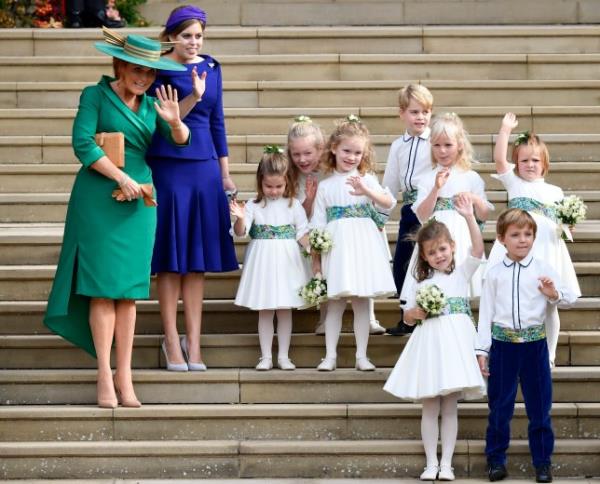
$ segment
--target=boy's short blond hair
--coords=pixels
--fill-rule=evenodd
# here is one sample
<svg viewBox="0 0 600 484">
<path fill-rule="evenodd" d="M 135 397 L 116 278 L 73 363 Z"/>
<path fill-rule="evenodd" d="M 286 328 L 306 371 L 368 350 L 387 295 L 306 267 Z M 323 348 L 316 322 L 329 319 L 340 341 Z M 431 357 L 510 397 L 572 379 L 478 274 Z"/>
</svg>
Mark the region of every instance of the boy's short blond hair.
<svg viewBox="0 0 600 484">
<path fill-rule="evenodd" d="M 499 216 L 496 225 L 496 232 L 498 237 L 504 237 L 510 225 L 515 225 L 519 228 L 528 227 L 532 229 L 535 238 L 537 231 L 537 224 L 531 214 L 524 210 L 516 208 L 504 210 Z"/>
<path fill-rule="evenodd" d="M 409 84 L 400 90 L 398 96 L 400 110 L 406 110 L 413 99 L 415 101 L 426 109 L 431 110 L 433 105 L 433 96 L 429 90 L 425 86 L 418 84 Z"/>
</svg>

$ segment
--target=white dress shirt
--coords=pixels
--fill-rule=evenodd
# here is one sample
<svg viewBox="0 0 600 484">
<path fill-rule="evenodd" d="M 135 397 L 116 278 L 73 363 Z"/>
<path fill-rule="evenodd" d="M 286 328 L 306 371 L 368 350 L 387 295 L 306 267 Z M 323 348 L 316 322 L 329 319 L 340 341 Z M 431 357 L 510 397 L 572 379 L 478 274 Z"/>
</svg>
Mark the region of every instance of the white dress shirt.
<svg viewBox="0 0 600 484">
<path fill-rule="evenodd" d="M 506 257 L 500 262 L 491 267 L 484 282 L 480 302 L 478 332 L 478 341 L 476 353 L 480 355 L 488 355 L 492 340 L 492 325 L 497 325 L 506 329 L 519 331 L 545 323 L 547 305 L 556 304 L 563 307 L 568 306 L 577 300 L 577 295 L 562 285 L 556 272 L 544 261 L 533 257 L 530 252 L 523 260 L 517 262 Z M 540 282 L 538 278 L 543 276 L 549 277 L 554 283 L 559 295 L 556 300 L 550 300 L 539 290 Z"/>
<path fill-rule="evenodd" d="M 426 128 L 424 132 L 419 136 L 412 136 L 406 131 L 403 136 L 396 139 L 391 145 L 384 174 L 382 185 L 390 190 L 395 198 L 399 192 L 416 190 L 424 175 L 432 171 L 433 167 L 431 157 L 430 128 Z"/>
</svg>

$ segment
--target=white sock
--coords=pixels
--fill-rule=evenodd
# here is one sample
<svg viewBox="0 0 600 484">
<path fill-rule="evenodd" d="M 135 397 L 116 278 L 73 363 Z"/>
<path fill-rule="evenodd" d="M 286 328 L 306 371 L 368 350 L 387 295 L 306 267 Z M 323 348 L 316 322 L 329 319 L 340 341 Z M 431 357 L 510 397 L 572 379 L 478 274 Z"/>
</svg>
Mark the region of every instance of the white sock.
<svg viewBox="0 0 600 484">
<path fill-rule="evenodd" d="M 272 347 L 274 332 L 273 318 L 274 318 L 275 311 L 271 310 L 260 310 L 259 313 L 258 330 L 261 352 L 263 358 L 272 358 Z"/>
<path fill-rule="evenodd" d="M 342 327 L 342 318 L 346 304 L 346 300 L 332 300 L 328 301 L 325 325 L 326 358 L 330 358 L 335 359 L 337 356 L 337 346 Z"/>
<path fill-rule="evenodd" d="M 292 313 L 291 309 L 281 309 L 276 311 L 277 315 L 277 327 L 278 349 L 278 359 L 285 359 L 289 358 L 289 350 L 292 332 Z"/>
<path fill-rule="evenodd" d="M 457 407 L 458 399 L 460 394 L 458 392 L 447 395 L 441 397 L 441 443 L 442 451 L 440 465 L 451 467 L 453 455 L 456 443 L 458 426 L 457 411 Z"/>
<path fill-rule="evenodd" d="M 426 467 L 438 466 L 437 447 L 439 430 L 438 423 L 438 418 L 440 410 L 440 397 L 433 397 L 435 398 L 424 399 L 422 403 L 422 407 L 421 430 L 422 440 L 426 457 Z"/>
<path fill-rule="evenodd" d="M 551 367 L 555 366 L 556 353 L 560 330 L 560 320 L 557 305 L 548 305 L 546 312 L 545 327 L 548 350 Z"/>
<path fill-rule="evenodd" d="M 372 299 L 354 297 L 356 298 L 352 298 L 352 304 L 354 315 L 354 330 L 356 345 L 356 358 L 367 358 L 367 348 L 369 337 L 369 305 L 372 304 Z"/>
</svg>

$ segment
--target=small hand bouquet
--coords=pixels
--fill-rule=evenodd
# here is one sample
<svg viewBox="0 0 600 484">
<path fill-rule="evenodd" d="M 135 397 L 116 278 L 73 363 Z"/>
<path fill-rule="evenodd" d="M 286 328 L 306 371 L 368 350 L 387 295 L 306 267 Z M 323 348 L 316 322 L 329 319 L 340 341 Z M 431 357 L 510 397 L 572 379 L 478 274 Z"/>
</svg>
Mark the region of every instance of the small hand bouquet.
<svg viewBox="0 0 600 484">
<path fill-rule="evenodd" d="M 320 273 L 317 273 L 299 292 L 299 294 L 307 304 L 307 307 L 317 305 L 327 300 L 327 283 Z"/>
<path fill-rule="evenodd" d="M 562 233 L 561 235 L 563 239 L 573 241 L 571 231 L 574 225 L 586 219 L 587 207 L 581 198 L 575 195 L 564 197 L 560 202 L 556 202 L 556 213 L 559 220 L 569 228 L 561 227 Z"/>
<path fill-rule="evenodd" d="M 319 253 L 325 253 L 330 251 L 333 246 L 333 242 L 330 233 L 325 230 L 317 229 L 312 229 L 309 233 L 309 250 L 304 250 L 304 254 L 307 258 L 312 252 Z"/>
<path fill-rule="evenodd" d="M 433 316 L 439 316 L 443 311 L 447 304 L 447 300 L 441 289 L 436 284 L 432 284 L 421 287 L 416 294 L 416 304 L 427 313 L 428 317 Z M 421 324 L 423 322 L 418 320 L 417 324 Z"/>
</svg>

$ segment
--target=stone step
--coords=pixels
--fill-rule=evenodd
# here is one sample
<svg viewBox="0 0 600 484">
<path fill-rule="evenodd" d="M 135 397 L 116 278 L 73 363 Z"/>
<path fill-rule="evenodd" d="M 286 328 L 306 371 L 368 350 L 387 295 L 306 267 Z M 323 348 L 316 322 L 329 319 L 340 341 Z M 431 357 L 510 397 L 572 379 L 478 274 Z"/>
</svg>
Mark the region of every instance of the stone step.
<svg viewBox="0 0 600 484">
<path fill-rule="evenodd" d="M 409 0 L 387 1 L 323 0 L 301 1 L 286 0 L 279 2 L 268 1 L 232 0 L 225 4 L 219 0 L 207 0 L 203 5 L 213 22 L 222 25 L 262 26 L 266 24 L 280 26 L 348 25 L 353 26 L 376 25 L 410 25 L 431 24 L 436 25 L 497 24 L 576 24 L 599 23 L 600 17 L 593 1 L 580 0 L 576 2 L 570 2 L 534 0 L 527 4 L 532 8 L 521 12 L 522 3 L 516 0 L 478 0 L 462 1 L 457 4 L 444 2 Z M 171 9 L 179 5 L 175 0 L 150 0 L 140 7 L 144 16 L 155 24 L 162 25 Z"/>
<path fill-rule="evenodd" d="M 0 164 L 0 193 L 53 193 L 70 192 L 76 174 L 81 168 L 81 164 L 76 161 L 72 163 L 54 164 L 35 163 Z M 592 192 L 600 187 L 600 162 L 556 162 L 551 165 L 550 173 L 545 178 L 547 182 L 560 185 L 563 190 L 575 190 Z M 256 165 L 247 163 L 229 163 L 229 169 L 239 191 L 251 192 L 256 190 Z M 495 165 L 491 163 L 475 163 L 473 169 L 482 175 L 487 189 L 491 192 L 503 191 L 503 186 L 498 180 L 490 176 L 496 173 Z M 382 180 L 385 169 L 385 163 L 378 163 L 377 168 L 378 179 Z"/>
<path fill-rule="evenodd" d="M 247 403 L 251 404 L 308 403 L 385 403 L 398 402 L 393 396 L 382 390 L 391 368 L 380 368 L 372 372 L 362 372 L 352 369 L 339 369 L 333 372 L 320 372 L 314 369 L 298 369 L 292 372 L 276 371 L 263 372 L 247 369 L 218 369 L 201 372 L 176 373 L 163 370 L 134 370 L 133 377 L 136 393 L 142 402 L 149 404 L 202 403 Z M 19 370 L 0 370 L 0 403 L 4 405 L 77 404 L 96 404 L 96 371 L 91 369 L 49 370 Z M 600 403 L 600 366 L 585 367 L 558 367 L 553 370 L 553 402 L 560 403 L 582 402 Z"/>
<path fill-rule="evenodd" d="M 58 336 L 41 336 L 19 335 L 17 336 L 0 336 L 0 351 L 3 355 L 3 360 L 0 364 L 0 368 L 9 369 L 29 368 L 27 369 L 95 368 L 97 363 L 94 359 Z M 254 368 L 260 355 L 260 348 L 257 334 L 217 334 L 203 336 L 202 343 L 203 360 L 211 368 Z M 600 331 L 563 331 L 560 335 L 556 361 L 557 366 L 600 366 Z M 315 368 L 324 356 L 324 337 L 319 335 L 295 333 L 292 338 L 290 356 L 298 368 Z M 157 369 L 167 367 L 161 349 L 162 335 L 154 335 L 136 336 L 134 344 L 134 358 L 132 363 L 134 368 Z M 382 335 L 370 337 L 369 354 L 371 360 L 377 367 L 393 367 L 405 345 L 407 338 L 397 338 Z M 338 368 L 354 367 L 355 343 L 353 334 L 343 334 L 338 347 Z M 278 355 L 274 348 L 273 355 Z"/>
<path fill-rule="evenodd" d="M 5 406 L 0 409 L 0 433 L 4 442 L 34 441 L 78 441 L 82 442 L 160 440 L 282 440 L 286 441 L 395 440 L 420 440 L 421 404 L 407 403 L 383 404 L 265 404 L 145 405 L 139 409 L 118 408 L 113 410 L 87 406 Z M 598 439 L 600 435 L 600 403 L 555 403 L 551 411 L 556 439 Z M 476 439 L 485 434 L 488 411 L 486 403 L 459 403 L 458 439 Z M 527 417 L 523 403 L 517 403 L 511 427 L 513 439 L 527 439 Z"/>
<path fill-rule="evenodd" d="M 57 263 L 63 234 L 63 224 L 55 223 L 53 224 L 0 224 L 0 265 L 26 265 L 30 264 L 45 265 Z M 567 244 L 571 258 L 575 262 L 595 261 L 595 254 L 600 253 L 600 221 L 589 220 L 579 224 L 574 232 L 574 242 Z M 398 222 L 392 220 L 386 224 L 386 233 L 391 254 L 394 254 L 398 233 Z M 487 253 L 491 250 L 492 244 L 496 237 L 494 223 L 491 219 L 485 226 L 483 234 Z M 238 261 L 243 262 L 246 248 L 249 241 L 245 238 L 235 238 L 234 242 Z M 398 218 L 395 212 L 393 218 Z"/>
<path fill-rule="evenodd" d="M 302 110 L 327 107 L 343 107 L 346 111 L 356 106 L 387 107 L 396 105 L 398 89 L 411 82 L 419 82 L 426 85 L 434 95 L 436 107 L 441 106 L 511 106 L 515 108 L 525 106 L 595 106 L 600 92 L 600 80 L 464 80 L 456 81 L 424 79 L 355 81 L 351 80 L 339 81 L 316 80 L 300 81 L 241 81 L 226 77 L 224 83 L 224 105 L 229 108 L 294 108 L 302 100 L 302 106 L 289 117 L 295 116 Z M 23 108 L 40 110 L 40 106 L 47 108 L 77 108 L 81 91 L 85 86 L 97 83 L 97 78 L 86 82 L 69 81 L 61 82 L 0 82 L 0 109 Z M 544 112 L 538 109 L 537 115 L 543 119 Z M 585 129 L 582 123 L 578 123 L 579 129 Z M 576 115 L 571 112 L 564 115 Z M 352 112 L 358 113 L 358 108 Z"/>
<path fill-rule="evenodd" d="M 248 80 L 394 80 L 399 78 L 459 80 L 474 79 L 513 79 L 517 80 L 574 79 L 595 79 L 600 61 L 600 53 L 588 54 L 272 54 L 250 55 L 223 55 L 219 57 L 225 79 Z M 14 82 L 35 78 L 43 68 L 46 81 L 96 81 L 101 75 L 111 72 L 111 59 L 107 56 L 38 57 L 32 56 L 1 56 L 0 61 L 0 82 Z"/>
<path fill-rule="evenodd" d="M 234 305 L 232 300 L 224 300 L 206 299 L 203 304 L 203 318 L 202 331 L 203 335 L 224 334 L 257 334 L 257 313 Z M 47 335 L 49 332 L 42 322 L 46 308 L 46 300 L 36 301 L 0 301 L 0 334 L 17 336 L 30 335 Z M 565 332 L 600 331 L 600 298 L 582 297 L 570 309 L 560 310 L 561 328 Z M 154 335 L 163 333 L 157 300 L 137 301 L 136 335 Z M 375 304 L 376 317 L 384 327 L 394 327 L 399 318 L 398 302 L 394 299 L 377 299 Z M 314 308 L 293 312 L 294 333 L 312 333 L 320 316 Z M 348 306 L 343 319 L 344 323 L 343 328 L 345 332 L 352 332 L 352 310 Z M 183 309 L 180 303 L 178 315 L 178 326 L 180 333 L 184 333 Z M 472 306 L 477 317 L 478 301 L 473 301 Z"/>
<path fill-rule="evenodd" d="M 43 163 L 52 164 L 75 163 L 76 159 L 71 144 L 71 137 L 58 135 L 18 136 L 0 136 L 0 164 L 20 164 Z M 600 134 L 553 134 L 539 133 L 548 144 L 553 162 L 591 162 L 600 160 Z M 286 145 L 286 134 L 278 135 L 231 135 L 227 137 L 229 148 L 229 156 L 232 163 L 250 163 L 257 164 L 261 157 L 264 145 L 271 144 Z M 493 134 L 475 134 L 470 136 L 478 162 L 491 162 L 495 138 Z M 386 162 L 390 144 L 400 135 L 398 133 L 393 135 L 373 134 L 371 137 L 378 161 Z M 286 132 L 286 124 L 281 125 L 282 134 Z"/>
<path fill-rule="evenodd" d="M 69 193 L 0 193 L 0 223 L 7 224 L 64 222 Z M 582 198 L 588 207 L 587 216 L 592 220 L 600 219 L 600 191 L 571 191 L 567 190 L 565 194 L 575 194 Z M 487 196 L 489 201 L 494 204 L 496 210 L 490 213 L 490 220 L 495 219 L 506 207 L 506 192 L 496 191 L 488 191 Z M 239 200 L 247 200 L 255 195 L 250 192 L 240 192 Z M 398 205 L 391 214 L 391 220 L 398 220 L 400 208 Z"/>
<path fill-rule="evenodd" d="M 519 130 L 530 130 L 540 134 L 553 133 L 560 133 L 564 135 L 595 134 L 600 131 L 600 107 L 594 106 L 482 106 L 474 107 L 452 106 L 436 106 L 436 112 L 455 112 L 459 114 L 471 134 L 488 135 L 497 133 L 503 114 L 511 110 L 519 117 Z M 4 136 L 37 136 L 52 135 L 65 136 L 70 135 L 76 109 L 62 108 L 51 109 L 45 101 L 40 102 L 47 107 L 43 109 L 30 109 L 22 108 L 0 109 L 0 129 Z M 227 128 L 229 135 L 282 135 L 298 114 L 298 108 L 232 108 L 225 108 Z M 404 128 L 398 118 L 398 107 L 360 107 L 352 105 L 344 108 L 304 108 L 302 113 L 311 117 L 326 131 L 330 131 L 335 120 L 346 117 L 350 112 L 359 115 L 373 134 L 393 136 L 403 132 Z M 45 95 L 55 100 L 60 100 L 61 93 L 45 91 Z M 73 91 L 73 98 L 78 98 L 79 91 Z M 77 100 L 72 104 L 76 106 Z"/>
<path fill-rule="evenodd" d="M 75 442 L 12 442 L 0 444 L 0 456 L 4 459 L 0 475 L 4 479 L 73 479 L 124 478 L 133 479 L 148 478 L 177 479 L 206 478 L 267 478 L 274 477 L 299 478 L 371 478 L 418 477 L 423 468 L 424 460 L 422 445 L 418 440 L 360 440 L 329 441 L 249 440 L 191 440 Z M 554 460 L 561 463 L 552 471 L 556 477 L 596 476 L 600 473 L 600 464 L 593 456 L 600 452 L 600 442 L 588 439 L 558 439 L 555 444 Z M 457 477 L 484 476 L 487 471 L 483 440 L 458 440 L 453 461 Z M 530 452 L 526 440 L 513 440 L 509 452 L 508 470 L 512 477 L 531 477 Z"/>
<path fill-rule="evenodd" d="M 48 297 L 55 271 L 55 265 L 5 265 L 0 267 L 0 300 L 5 301 L 44 300 Z M 207 283 L 205 289 L 205 299 L 234 299 L 238 286 L 241 270 L 231 272 L 216 274 L 211 273 L 206 275 Z M 600 262 L 575 262 L 574 264 L 583 296 L 588 297 L 600 297 Z M 155 278 L 151 281 L 150 296 L 153 300 L 156 296 Z"/>
<path fill-rule="evenodd" d="M 521 26 L 490 25 L 486 26 L 400 26 L 276 27 L 261 26 L 255 27 L 221 27 L 209 25 L 202 50 L 215 56 L 230 54 L 327 53 L 367 54 L 432 53 L 502 53 L 510 51 L 525 53 L 595 53 L 600 51 L 599 35 L 600 29 L 595 25 L 580 25 L 576 26 L 554 25 L 529 26 L 526 30 Z M 4 29 L 0 34 L 0 56 L 51 56 L 63 51 L 66 56 L 85 56 L 98 55 L 93 43 L 102 40 L 101 32 L 95 29 L 60 30 L 43 29 Z M 135 33 L 158 39 L 161 27 L 120 29 L 121 34 Z"/>
</svg>

